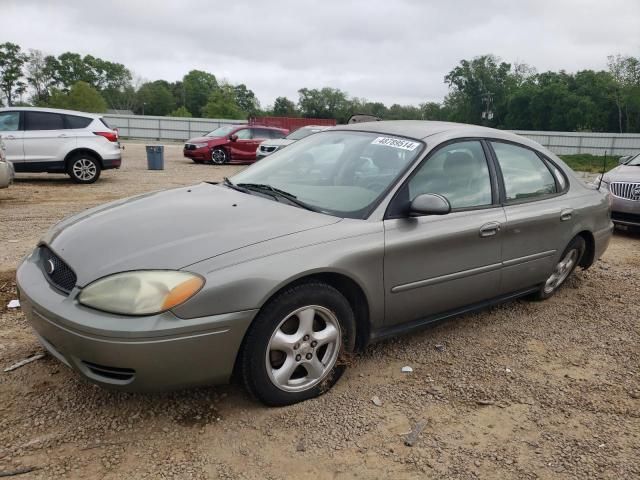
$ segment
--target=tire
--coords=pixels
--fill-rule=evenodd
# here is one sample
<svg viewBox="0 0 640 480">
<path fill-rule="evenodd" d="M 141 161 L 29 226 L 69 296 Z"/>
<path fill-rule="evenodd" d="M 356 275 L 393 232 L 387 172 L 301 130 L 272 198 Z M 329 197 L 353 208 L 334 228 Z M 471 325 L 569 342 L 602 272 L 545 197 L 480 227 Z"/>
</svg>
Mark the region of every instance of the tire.
<svg viewBox="0 0 640 480">
<path fill-rule="evenodd" d="M 341 376 L 346 367 L 342 361 L 345 353 L 354 352 L 356 325 L 353 311 L 348 301 L 338 290 L 322 282 L 310 282 L 287 288 L 264 306 L 254 321 L 247 334 L 241 356 L 242 375 L 247 390 L 260 401 L 269 406 L 285 406 L 318 396 L 329 390 Z"/>
<path fill-rule="evenodd" d="M 584 254 L 586 249 L 586 243 L 582 236 L 577 236 L 571 241 L 562 254 L 559 261 L 545 283 L 541 285 L 540 289 L 532 295 L 534 300 L 545 300 L 553 296 L 569 277 L 578 265 Z"/>
<path fill-rule="evenodd" d="M 228 163 L 229 160 L 227 151 L 223 148 L 214 148 L 211 153 L 211 160 L 213 164 L 220 165 Z"/>
<path fill-rule="evenodd" d="M 83 154 L 78 154 L 71 158 L 68 163 L 67 173 L 75 183 L 82 184 L 90 184 L 95 182 L 99 179 L 101 172 L 100 162 L 94 157 L 88 154 L 81 153 Z"/>
</svg>

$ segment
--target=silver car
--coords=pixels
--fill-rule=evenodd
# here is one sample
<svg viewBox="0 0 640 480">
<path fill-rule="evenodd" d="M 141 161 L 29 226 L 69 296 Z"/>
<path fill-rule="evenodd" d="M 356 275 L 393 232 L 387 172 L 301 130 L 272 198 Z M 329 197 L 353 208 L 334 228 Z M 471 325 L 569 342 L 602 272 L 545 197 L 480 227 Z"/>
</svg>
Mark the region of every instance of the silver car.
<svg viewBox="0 0 640 480">
<path fill-rule="evenodd" d="M 256 159 L 259 160 L 295 142 L 315 133 L 326 130 L 332 127 L 322 126 L 316 126 L 312 125 L 299 128 L 283 138 L 266 140 L 260 143 L 256 152 Z"/>
<path fill-rule="evenodd" d="M 14 169 L 12 163 L 6 160 L 4 144 L 0 136 L 0 188 L 6 188 L 12 184 L 14 179 Z"/>
<path fill-rule="evenodd" d="M 640 154 L 636 154 L 638 155 L 620 158 L 621 164 L 608 172 L 602 177 L 602 186 L 610 191 L 612 200 L 611 208 L 613 221 L 618 227 L 623 229 L 634 228 L 640 228 Z M 600 184 L 600 176 L 596 182 Z"/>
<path fill-rule="evenodd" d="M 135 197 L 95 208 L 65 220 L 51 229 L 18 268 L 17 281 L 24 310 L 42 344 L 58 359 L 94 383 L 123 390 L 156 390 L 225 382 L 235 373 L 255 396 L 268 405 L 290 404 L 321 394 L 334 384 L 345 368 L 345 355 L 364 349 L 369 343 L 482 307 L 526 295 L 544 300 L 554 294 L 576 267 L 589 268 L 606 250 L 612 231 L 607 194 L 585 185 L 559 158 L 533 141 L 502 131 L 460 124 L 414 121 L 390 121 L 344 126 L 309 136 L 219 184 L 208 183 Z"/>
</svg>

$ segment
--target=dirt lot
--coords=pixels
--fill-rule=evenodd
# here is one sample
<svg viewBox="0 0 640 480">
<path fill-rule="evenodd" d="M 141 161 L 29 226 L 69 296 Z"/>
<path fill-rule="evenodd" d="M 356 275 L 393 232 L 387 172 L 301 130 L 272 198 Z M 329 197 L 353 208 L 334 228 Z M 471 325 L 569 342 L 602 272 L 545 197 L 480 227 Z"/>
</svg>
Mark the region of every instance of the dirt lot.
<svg viewBox="0 0 640 480">
<path fill-rule="evenodd" d="M 239 386 L 214 387 L 159 395 L 140 395 L 109 392 L 88 384 L 49 356 L 11 372 L 0 372 L 0 474 L 27 468 L 37 469 L 16 478 L 234 478 L 265 479 L 290 478 L 499 478 L 503 479 L 640 478 L 640 235 L 617 234 L 604 258 L 590 270 L 577 273 L 555 297 L 544 303 L 519 301 L 460 318 L 413 335 L 375 345 L 358 358 L 335 388 L 323 397 L 288 408 L 268 409 L 251 400 Z M 123 170 L 107 172 L 95 186 L 75 186 L 64 176 L 21 175 L 14 187 L 0 192 L 0 368 L 42 351 L 19 310 L 7 310 L 7 300 L 15 297 L 13 280 L 16 264 L 53 222 L 85 208 L 135 193 L 217 179 L 239 168 L 196 165 L 181 158 L 178 145 L 167 147 L 167 171 L 146 172 L 142 145 L 127 145 Z M 404 445 L 404 435 L 420 421 L 427 424 L 414 447 Z M 403 365 L 413 366 L 413 374 L 400 373 Z M 375 395 L 382 401 L 380 407 L 371 401 Z"/>
</svg>

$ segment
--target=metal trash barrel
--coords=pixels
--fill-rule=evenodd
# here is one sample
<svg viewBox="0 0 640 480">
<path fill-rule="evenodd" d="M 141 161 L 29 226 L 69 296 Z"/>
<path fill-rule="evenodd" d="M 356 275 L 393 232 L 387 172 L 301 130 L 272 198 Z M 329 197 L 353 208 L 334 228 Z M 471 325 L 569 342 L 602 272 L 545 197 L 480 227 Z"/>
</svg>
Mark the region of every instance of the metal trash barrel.
<svg viewBox="0 0 640 480">
<path fill-rule="evenodd" d="M 164 170 L 164 145 L 146 145 L 147 160 L 148 170 Z"/>
</svg>

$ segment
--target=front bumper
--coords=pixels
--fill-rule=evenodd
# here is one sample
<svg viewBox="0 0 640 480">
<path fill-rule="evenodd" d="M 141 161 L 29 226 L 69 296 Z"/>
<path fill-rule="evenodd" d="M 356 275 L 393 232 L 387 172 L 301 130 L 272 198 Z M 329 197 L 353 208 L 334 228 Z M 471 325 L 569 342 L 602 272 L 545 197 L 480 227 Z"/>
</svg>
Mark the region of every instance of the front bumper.
<svg viewBox="0 0 640 480">
<path fill-rule="evenodd" d="M 160 391 L 207 384 L 227 383 L 230 378 L 243 337 L 257 310 L 251 310 L 191 319 L 181 319 L 170 312 L 144 317 L 127 317 L 100 312 L 81 305 L 75 300 L 80 290 L 76 287 L 67 297 L 48 283 L 40 269 L 36 252 L 23 261 L 17 272 L 17 281 L 22 308 L 43 346 L 55 357 L 90 381 L 106 387 L 129 391 Z"/>
<path fill-rule="evenodd" d="M 183 153 L 184 157 L 194 160 L 205 161 L 211 161 L 210 150 L 208 147 L 201 148 L 192 150 L 183 149 Z"/>
<path fill-rule="evenodd" d="M 636 227 L 640 227 L 640 201 L 622 198 L 612 195 L 612 203 L 611 207 L 612 215 L 612 221 L 617 225 Z"/>
</svg>

